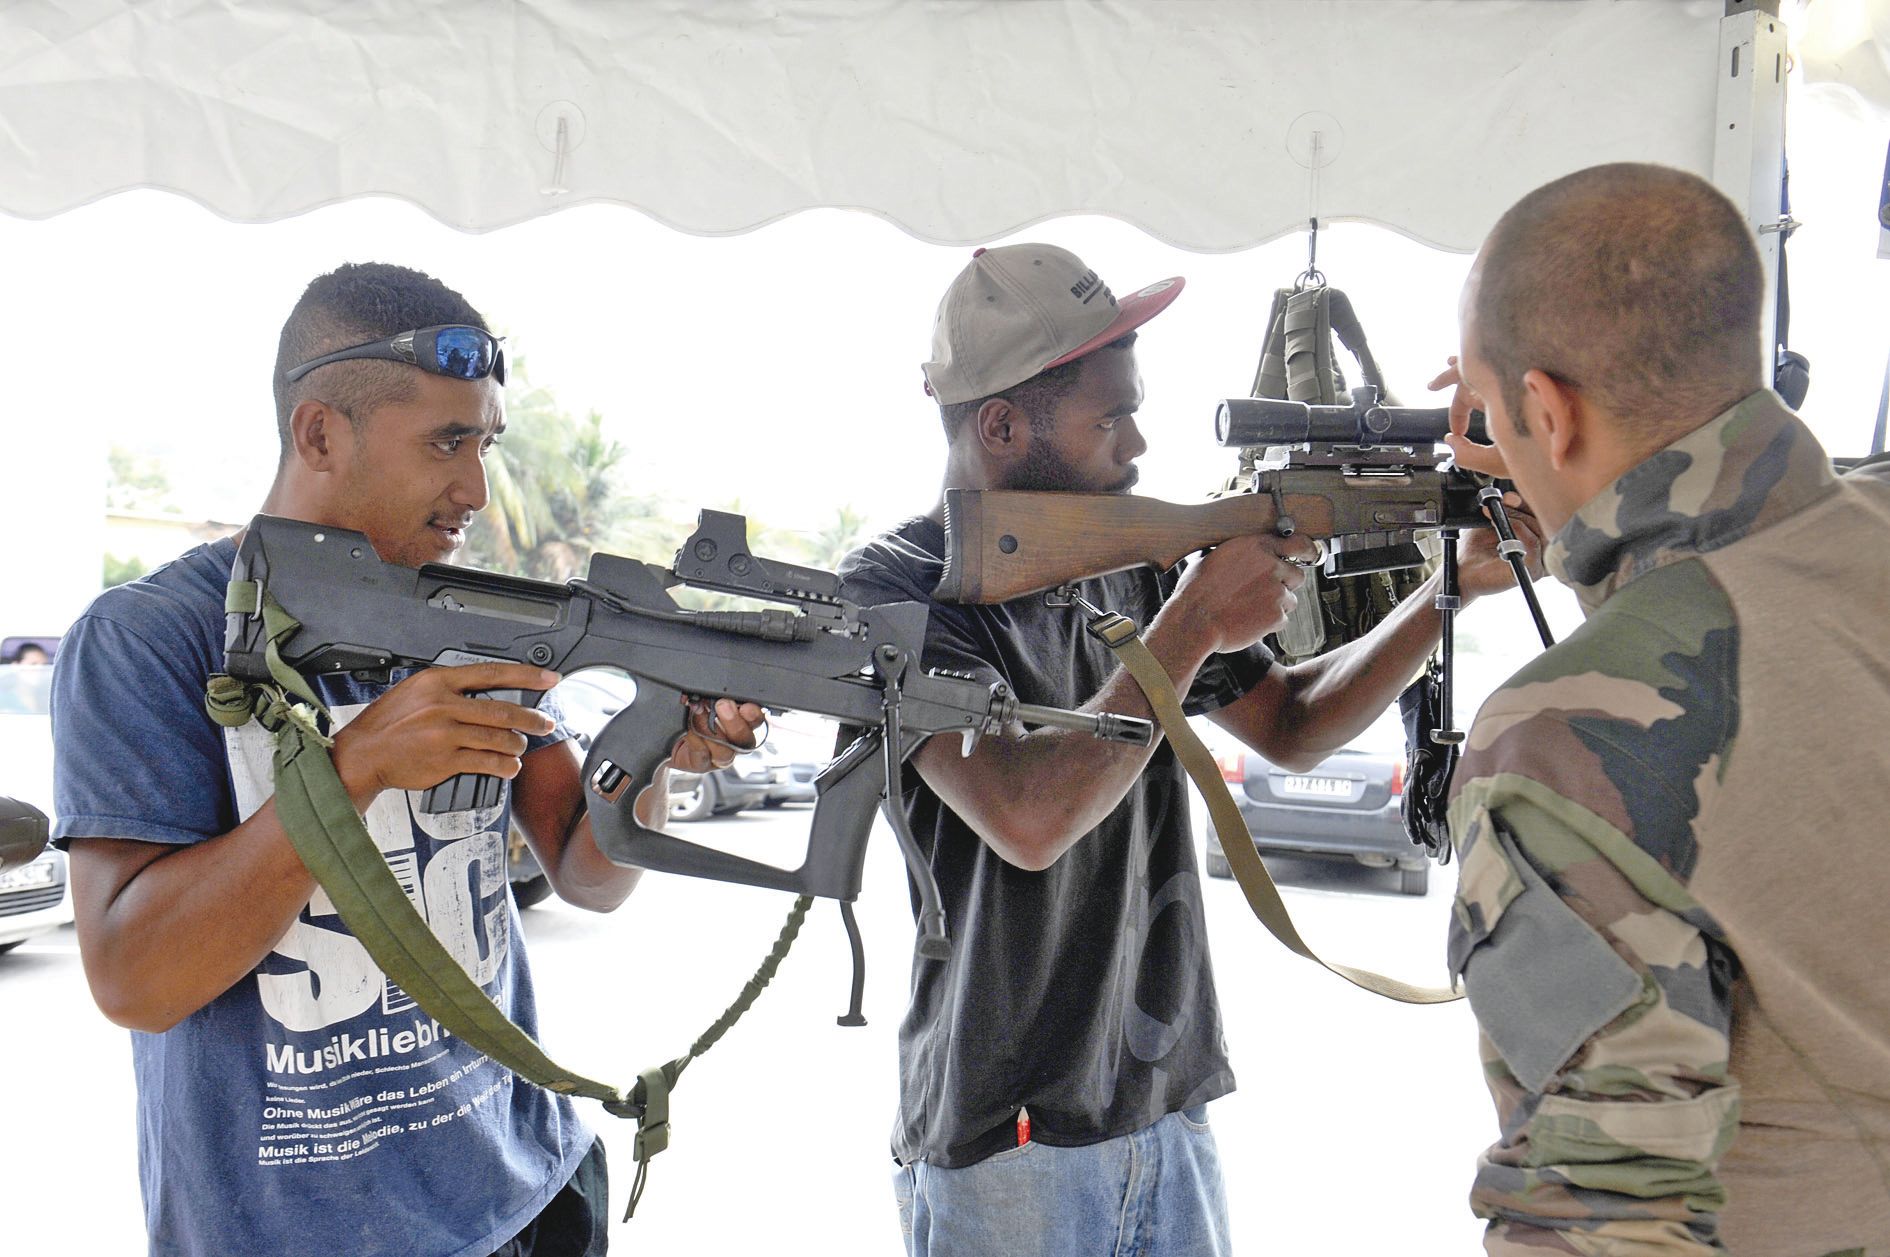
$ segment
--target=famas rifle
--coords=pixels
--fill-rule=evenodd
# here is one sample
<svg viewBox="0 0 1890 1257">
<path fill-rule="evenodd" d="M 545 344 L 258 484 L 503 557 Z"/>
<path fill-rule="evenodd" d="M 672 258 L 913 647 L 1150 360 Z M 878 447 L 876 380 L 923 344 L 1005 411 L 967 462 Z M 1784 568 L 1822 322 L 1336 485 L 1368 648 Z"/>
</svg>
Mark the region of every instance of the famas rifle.
<svg viewBox="0 0 1890 1257">
<path fill-rule="evenodd" d="M 269 682 L 269 650 L 301 674 L 348 673 L 385 680 L 394 669 L 491 661 L 527 663 L 565 673 L 600 666 L 623 670 L 636 681 L 636 697 L 596 735 L 583 766 L 583 786 L 598 847 L 615 863 L 850 901 L 857 897 L 870 825 L 904 759 L 932 734 L 957 734 L 970 743 L 1019 723 L 1075 729 L 1103 739 L 1148 745 L 1152 724 L 1134 717 L 1083 713 L 1020 703 L 1004 686 L 926 670 L 920 665 L 928 609 L 914 602 L 863 609 L 841 598 L 835 574 L 754 556 L 743 516 L 706 510 L 669 569 L 602 552 L 593 557 L 587 579 L 555 584 L 447 565 L 411 568 L 383 562 L 361 533 L 267 516 L 255 517 L 239 546 L 227 623 L 227 671 L 240 681 Z M 817 799 L 804 861 L 789 870 L 696 844 L 638 823 L 633 806 L 686 728 L 685 697 L 733 699 L 834 718 L 858 733 L 816 778 Z M 937 888 L 900 806 L 884 808 L 920 896 L 920 952 L 941 959 L 950 950 Z M 421 809 L 436 812 L 497 805 L 502 782 L 468 775 L 424 792 Z M 753 611 L 698 611 L 681 607 L 668 592 L 677 584 L 784 605 Z M 265 631 L 264 605 L 271 602 L 295 624 L 291 632 Z M 529 705 L 537 695 L 505 695 Z"/>
</svg>

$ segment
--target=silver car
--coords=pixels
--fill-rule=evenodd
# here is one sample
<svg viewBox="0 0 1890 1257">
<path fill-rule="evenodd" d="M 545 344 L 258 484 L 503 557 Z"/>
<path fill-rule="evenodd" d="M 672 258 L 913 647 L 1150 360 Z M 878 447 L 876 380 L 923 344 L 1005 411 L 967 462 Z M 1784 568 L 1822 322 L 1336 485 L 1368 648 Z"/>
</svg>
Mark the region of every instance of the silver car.
<svg viewBox="0 0 1890 1257">
<path fill-rule="evenodd" d="M 1405 768 L 1405 734 L 1395 706 L 1351 743 L 1306 772 L 1292 772 L 1241 746 L 1216 756 L 1258 850 L 1347 858 L 1372 867 L 1400 869 L 1400 891 L 1417 897 L 1427 893 L 1430 865 L 1425 853 L 1411 842 L 1404 828 L 1401 811 Z M 1218 837 L 1209 827 L 1205 866 L 1210 876 L 1229 877 L 1232 873 Z"/>
<path fill-rule="evenodd" d="M 31 805 L 48 816 L 52 816 L 52 745 L 50 720 L 51 666 L 30 664 L 0 664 L 0 794 Z M 0 871 L 0 952 L 7 951 L 37 935 L 73 921 L 65 853 L 49 848 L 22 867 Z"/>
</svg>

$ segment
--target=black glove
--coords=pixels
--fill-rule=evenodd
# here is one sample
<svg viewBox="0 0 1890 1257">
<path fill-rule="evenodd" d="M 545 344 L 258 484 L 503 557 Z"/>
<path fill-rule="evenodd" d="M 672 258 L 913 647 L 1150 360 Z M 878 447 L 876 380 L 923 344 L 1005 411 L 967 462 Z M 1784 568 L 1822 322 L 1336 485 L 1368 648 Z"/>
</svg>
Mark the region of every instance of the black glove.
<svg viewBox="0 0 1890 1257">
<path fill-rule="evenodd" d="M 1399 702 L 1407 739 L 1406 779 L 1402 796 L 1402 818 L 1410 840 L 1442 864 L 1449 861 L 1452 849 L 1446 814 L 1451 778 L 1458 758 L 1459 746 L 1435 743 L 1430 735 L 1438 726 L 1443 676 L 1437 660 L 1431 659 L 1424 673 L 1400 695 Z"/>
</svg>

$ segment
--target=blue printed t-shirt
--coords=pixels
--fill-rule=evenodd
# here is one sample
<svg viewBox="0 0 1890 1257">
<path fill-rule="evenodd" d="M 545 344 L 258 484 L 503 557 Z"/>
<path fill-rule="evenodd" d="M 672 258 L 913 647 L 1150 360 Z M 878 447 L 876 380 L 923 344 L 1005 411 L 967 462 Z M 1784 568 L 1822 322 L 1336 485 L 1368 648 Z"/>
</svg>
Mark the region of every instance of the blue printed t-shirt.
<svg viewBox="0 0 1890 1257">
<path fill-rule="evenodd" d="M 528 1084 L 447 1033 L 379 971 L 319 889 L 284 937 L 252 973 L 165 1033 L 132 1033 L 137 1088 L 140 1170 L 152 1254 L 173 1257 L 326 1253 L 483 1257 L 525 1227 L 569 1178 L 592 1140 L 569 1101 Z M 237 548 L 226 539 L 191 551 L 144 578 L 101 594 L 62 642 L 54 683 L 56 840 L 94 836 L 188 845 L 227 833 L 273 794 L 271 736 L 254 722 L 226 732 L 204 714 L 205 678 L 223 668 L 224 592 Z M 418 795 L 390 790 L 376 799 L 363 819 L 434 934 L 514 1021 L 535 1038 L 538 1030 L 531 974 L 506 878 L 510 795 L 495 809 L 428 816 L 417 811 Z M 343 722 L 388 688 L 341 678 L 321 678 L 317 692 Z M 567 737 L 561 728 L 532 749 Z"/>
</svg>

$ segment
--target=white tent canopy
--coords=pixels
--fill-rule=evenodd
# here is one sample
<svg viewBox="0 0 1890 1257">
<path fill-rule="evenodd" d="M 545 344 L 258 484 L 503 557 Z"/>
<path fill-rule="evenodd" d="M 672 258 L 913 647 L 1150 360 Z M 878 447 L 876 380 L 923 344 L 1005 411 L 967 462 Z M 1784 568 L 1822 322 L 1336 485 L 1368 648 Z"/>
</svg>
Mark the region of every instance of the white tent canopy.
<svg viewBox="0 0 1890 1257">
<path fill-rule="evenodd" d="M 1472 250 L 1504 207 L 1539 183 L 1601 160 L 1658 160 L 1707 174 L 1742 201 L 1762 231 L 1777 219 L 1787 24 L 1802 74 L 1793 78 L 1795 135 L 1842 115 L 1890 121 L 1890 0 L 1782 0 L 1740 0 L 637 0 L 28 0 L 0 4 L 0 214 L 42 219 L 130 188 L 169 189 L 239 222 L 270 222 L 358 196 L 402 196 L 454 228 L 482 232 L 589 202 L 626 205 L 687 233 L 739 233 L 813 206 L 867 210 L 935 243 L 982 243 L 1059 214 L 1109 214 L 1184 249 L 1237 251 L 1303 228 L 1308 218 L 1368 220 L 1445 249 Z M 46 471 L 37 495 L 0 495 L 0 533 L 93 538 L 100 528 L 95 470 L 105 451 L 97 425 L 26 425 L 0 426 L 0 459 Z M 50 550 L 16 556 L 12 622 L 50 630 L 82 607 L 96 577 Z M 1861 235 L 1827 271 L 1855 274 L 1877 245 L 1869 205 L 1860 203 Z M 1857 154 L 1874 181 L 1882 148 Z M 1779 236 L 1760 235 L 1770 271 Z"/>
<path fill-rule="evenodd" d="M 1607 159 L 1654 160 L 1712 173 L 1722 0 L 1320 0 L 1132 0 L 948 3 L 881 0 L 602 3 L 597 0 L 148 0 L 70 0 L 0 11 L 0 212 L 45 217 L 129 187 L 170 188 L 240 221 L 270 221 L 364 193 L 407 197 L 453 227 L 480 232 L 588 200 L 628 204 L 689 233 L 738 233 L 810 206 L 867 208 L 927 240 L 969 244 L 1066 212 L 1109 213 L 1186 249 L 1241 249 L 1304 225 L 1309 215 L 1374 221 L 1440 247 L 1469 250 L 1508 203 L 1551 177 Z M 1888 84 L 1862 0 L 1819 0 L 1810 13 L 1830 34 L 1815 75 L 1878 93 Z"/>
</svg>

